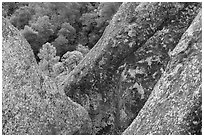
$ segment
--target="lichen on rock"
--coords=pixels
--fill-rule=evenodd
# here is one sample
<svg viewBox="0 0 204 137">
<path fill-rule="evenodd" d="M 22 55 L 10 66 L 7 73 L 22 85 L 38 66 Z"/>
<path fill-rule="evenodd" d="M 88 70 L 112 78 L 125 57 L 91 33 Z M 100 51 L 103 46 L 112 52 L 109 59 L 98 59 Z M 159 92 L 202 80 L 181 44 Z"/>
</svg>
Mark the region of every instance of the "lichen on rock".
<svg viewBox="0 0 204 137">
<path fill-rule="evenodd" d="M 3 18 L 2 21 L 2 31 L 3 35 L 2 52 L 2 84 L 3 88 L 2 93 L 2 133 L 5 135 L 41 135 L 68 134 L 90 134 L 91 126 L 90 119 L 87 112 L 83 107 L 76 103 L 66 96 L 61 95 L 59 90 L 57 86 L 53 80 L 48 78 L 46 80 L 39 71 L 39 69 L 30 46 L 24 38 L 20 34 L 17 29 L 12 26 L 7 20 Z"/>
<path fill-rule="evenodd" d="M 181 39 L 178 44 L 172 52 L 173 53 L 178 53 L 173 55 L 164 73 L 155 86 L 149 98 L 142 109 L 138 115 L 129 127 L 125 130 L 123 134 L 160 134 L 164 135 L 171 134 L 202 134 L 201 127 L 202 127 L 201 120 L 202 122 L 201 95 L 201 56 L 201 49 L 197 47 L 201 47 L 201 10 L 188 29 L 183 35 Z M 182 47 L 187 46 L 187 49 Z M 193 43 L 189 42 L 193 40 Z"/>
<path fill-rule="evenodd" d="M 170 58 L 168 53 L 173 50 L 182 35 L 186 30 L 198 12 L 199 4 L 193 3 L 138 3 L 123 3 L 105 31 L 102 37 L 75 69 L 67 75 L 67 78 L 64 82 L 64 87 L 66 95 L 72 98 L 73 100 L 86 107 L 92 119 L 93 123 L 98 123 L 93 127 L 96 127 L 94 133 L 99 134 L 106 130 L 106 134 L 120 134 L 132 121 L 141 109 L 151 93 L 154 86 L 164 71 Z M 122 119 L 123 123 L 117 120 L 120 119 L 120 111 L 122 115 L 127 115 L 127 119 Z M 120 73 L 124 73 L 123 77 L 126 81 L 120 82 Z M 95 99 L 92 99 L 96 96 L 101 96 L 97 103 Z M 141 86 L 133 88 L 136 83 Z M 75 80 L 69 79 L 73 76 Z M 120 17 L 120 21 L 115 21 Z M 87 107 L 88 101 L 89 103 L 89 107 Z M 191 9 L 192 6 L 196 8 Z M 123 10 L 127 8 L 130 10 Z M 140 94 L 138 91 L 139 88 Z"/>
</svg>

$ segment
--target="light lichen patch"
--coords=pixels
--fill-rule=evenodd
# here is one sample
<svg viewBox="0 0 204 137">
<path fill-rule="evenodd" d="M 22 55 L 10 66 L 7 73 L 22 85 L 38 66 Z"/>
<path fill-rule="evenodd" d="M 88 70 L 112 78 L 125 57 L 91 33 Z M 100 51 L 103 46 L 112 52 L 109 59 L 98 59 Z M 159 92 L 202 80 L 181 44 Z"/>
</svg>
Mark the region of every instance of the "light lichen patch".
<svg viewBox="0 0 204 137">
<path fill-rule="evenodd" d="M 143 87 L 141 85 L 136 82 L 132 87 L 129 88 L 132 89 L 136 88 L 137 90 L 141 95 L 141 99 L 144 99 L 144 92 L 145 94 Z"/>
</svg>

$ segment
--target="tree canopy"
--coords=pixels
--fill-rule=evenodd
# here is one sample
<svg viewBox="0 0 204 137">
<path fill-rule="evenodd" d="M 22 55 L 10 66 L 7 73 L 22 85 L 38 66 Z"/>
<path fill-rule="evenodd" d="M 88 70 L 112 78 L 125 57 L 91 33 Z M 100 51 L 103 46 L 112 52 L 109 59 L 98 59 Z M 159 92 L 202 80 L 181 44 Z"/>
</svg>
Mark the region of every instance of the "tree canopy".
<svg viewBox="0 0 204 137">
<path fill-rule="evenodd" d="M 37 61 L 40 61 L 37 55 L 40 51 L 42 45 L 48 42 L 53 44 L 56 48 L 58 56 L 62 57 L 67 51 L 72 51 L 76 49 L 79 44 L 89 48 L 90 49 L 94 46 L 101 36 L 105 28 L 109 23 L 112 17 L 116 12 L 121 3 L 107 3 L 89 2 L 85 3 L 75 2 L 54 2 L 24 3 L 5 2 L 3 5 L 3 13 L 5 17 L 9 19 L 12 24 L 20 30 L 25 30 L 22 31 L 24 36 L 31 46 L 34 52 Z M 32 30 L 37 33 L 33 34 Z"/>
</svg>

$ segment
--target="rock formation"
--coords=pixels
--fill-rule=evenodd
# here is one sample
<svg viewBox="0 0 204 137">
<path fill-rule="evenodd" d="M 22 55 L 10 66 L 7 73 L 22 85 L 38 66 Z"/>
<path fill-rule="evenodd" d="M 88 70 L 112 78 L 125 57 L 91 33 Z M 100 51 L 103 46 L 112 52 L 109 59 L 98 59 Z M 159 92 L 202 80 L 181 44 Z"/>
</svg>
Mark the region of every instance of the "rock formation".
<svg viewBox="0 0 204 137">
<path fill-rule="evenodd" d="M 192 3 L 190 4 L 186 4 L 184 9 L 179 12 L 176 17 L 169 22 L 166 26 L 164 26 L 162 30 L 156 32 L 151 38 L 147 40 L 145 44 L 143 45 L 137 50 L 132 54 L 127 57 L 120 66 L 118 70 L 119 74 L 119 77 L 122 77 L 121 86 L 122 95 L 120 106 L 120 110 L 125 117 L 121 115 L 121 124 L 123 129 L 127 128 L 124 122 L 129 125 L 132 121 L 138 114 L 141 109 L 149 97 L 155 85 L 160 78 L 162 74 L 163 74 L 170 59 L 169 53 L 173 50 L 178 43 L 182 35 L 186 30 L 189 26 L 199 11 L 200 7 L 198 3 Z"/>
<path fill-rule="evenodd" d="M 3 38 L 2 49 L 2 83 L 3 87 L 2 96 L 2 133 L 10 135 L 25 134 L 33 135 L 50 134 L 88 134 L 91 130 L 91 126 L 90 119 L 87 112 L 83 107 L 78 104 L 74 102 L 66 96 L 61 95 L 56 85 L 52 79 L 47 78 L 43 78 L 39 71 L 37 64 L 34 58 L 34 55 L 29 44 L 27 42 L 20 34 L 17 29 L 12 26 L 7 20 L 3 18 L 2 21 L 2 33 Z"/>
<path fill-rule="evenodd" d="M 86 56 L 75 69 L 67 75 L 63 84 L 65 93 L 75 101 L 83 106 L 87 109 L 92 120 L 94 130 L 94 134 L 119 134 L 124 131 L 136 116 L 147 100 L 153 88 L 163 73 L 170 58 L 169 54 L 174 48 L 183 34 L 189 26 L 201 7 L 201 3 L 123 3 L 105 31 L 102 37 L 90 52 Z"/>
<path fill-rule="evenodd" d="M 169 53 L 171 58 L 165 71 L 154 88 L 149 98 L 140 112 L 136 118 L 123 134 L 127 135 L 152 134 L 159 134 L 163 135 L 172 134 L 202 134 L 202 94 L 202 82 L 201 78 L 202 66 L 202 55 L 201 51 L 202 47 L 202 38 L 201 23 L 202 25 L 201 16 L 201 9 L 199 13 L 191 25 L 188 29 L 183 35 L 175 49 Z"/>
<path fill-rule="evenodd" d="M 53 78 L 43 76 L 39 70 L 33 54 L 29 45 L 13 26 L 3 19 L 3 108 L 2 112 L 3 118 L 3 134 L 113 134 L 201 134 L 202 113 L 201 106 L 201 61 L 201 3 L 192 2 L 190 3 L 162 3 L 156 2 L 150 3 L 123 3 L 113 18 L 100 39 L 97 43 L 85 57 L 69 74 L 61 76 L 57 81 Z"/>
</svg>

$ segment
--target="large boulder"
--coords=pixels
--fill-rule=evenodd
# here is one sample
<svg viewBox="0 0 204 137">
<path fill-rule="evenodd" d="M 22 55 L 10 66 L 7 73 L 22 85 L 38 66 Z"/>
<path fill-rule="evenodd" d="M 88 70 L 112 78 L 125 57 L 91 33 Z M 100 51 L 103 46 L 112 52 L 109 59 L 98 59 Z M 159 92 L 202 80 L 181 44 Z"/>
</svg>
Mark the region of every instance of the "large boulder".
<svg viewBox="0 0 204 137">
<path fill-rule="evenodd" d="M 118 71 L 118 77 L 115 79 L 121 79 L 120 83 L 119 96 L 119 103 L 120 116 L 119 114 L 120 119 L 119 123 L 121 123 L 119 128 L 126 129 L 136 117 L 141 109 L 144 105 L 152 91 L 155 85 L 161 76 L 164 72 L 169 61 L 170 61 L 170 57 L 169 53 L 173 50 L 178 43 L 182 35 L 187 29 L 190 25 L 195 17 L 198 13 L 200 9 L 201 5 L 200 3 L 186 3 L 181 11 L 179 11 L 175 18 L 170 20 L 170 22 L 164 26 L 162 30 L 157 31 L 151 38 L 146 41 L 146 43 L 133 53 L 128 56 L 122 63 L 117 71 Z"/>
<path fill-rule="evenodd" d="M 78 104 L 74 102 L 66 96 L 60 93 L 60 88 L 57 87 L 54 80 L 47 78 L 43 77 L 39 71 L 38 66 L 35 60 L 34 55 L 28 42 L 20 35 L 19 31 L 10 24 L 7 20 L 3 18 L 2 21 L 2 42 L 2 84 L 3 88 L 2 93 L 2 133 L 9 135 L 21 135 L 26 134 L 30 135 L 53 134 L 89 134 L 91 128 L 90 119 L 87 112 L 83 107 Z"/>
<path fill-rule="evenodd" d="M 199 3 L 159 3 L 123 3 L 105 31 L 102 37 L 93 48 L 72 72 L 68 74 L 62 84 L 64 87 L 66 95 L 70 97 L 75 101 L 83 106 L 87 109 L 92 120 L 93 126 L 94 134 L 119 134 L 131 123 L 145 103 L 149 96 L 154 86 L 164 71 L 170 58 L 168 53 L 175 47 L 181 37 L 197 14 L 201 4 Z"/>
<path fill-rule="evenodd" d="M 162 76 L 159 80 L 146 103 L 135 119 L 129 127 L 124 131 L 123 135 L 133 135 L 156 134 L 166 135 L 169 134 L 202 134 L 202 78 L 201 74 L 202 70 L 202 30 L 201 9 L 199 13 L 195 18 L 191 25 L 181 38 L 178 44 L 173 51 L 169 52 L 170 60 L 165 71 Z"/>
</svg>

